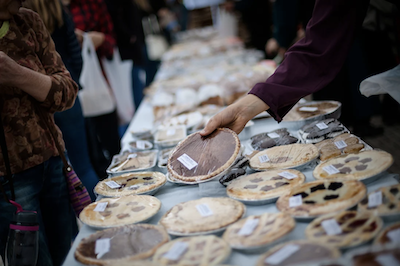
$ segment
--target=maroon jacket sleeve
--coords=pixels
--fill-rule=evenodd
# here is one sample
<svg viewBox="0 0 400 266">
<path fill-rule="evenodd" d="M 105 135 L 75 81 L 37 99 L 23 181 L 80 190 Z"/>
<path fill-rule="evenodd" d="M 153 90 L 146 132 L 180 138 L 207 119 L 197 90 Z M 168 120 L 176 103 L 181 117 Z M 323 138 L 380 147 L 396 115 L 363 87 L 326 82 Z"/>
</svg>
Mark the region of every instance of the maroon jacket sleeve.
<svg viewBox="0 0 400 266">
<path fill-rule="evenodd" d="M 370 0 L 317 0 L 314 9 L 312 17 L 307 25 L 305 37 L 299 41 L 289 49 L 285 55 L 284 61 L 276 70 L 274 74 L 263 83 L 257 83 L 249 93 L 253 94 L 263 100 L 270 108 L 268 112 L 279 122 L 294 105 L 303 97 L 313 93 L 323 88 L 333 80 L 339 72 L 344 63 L 356 32 L 361 26 Z"/>
</svg>

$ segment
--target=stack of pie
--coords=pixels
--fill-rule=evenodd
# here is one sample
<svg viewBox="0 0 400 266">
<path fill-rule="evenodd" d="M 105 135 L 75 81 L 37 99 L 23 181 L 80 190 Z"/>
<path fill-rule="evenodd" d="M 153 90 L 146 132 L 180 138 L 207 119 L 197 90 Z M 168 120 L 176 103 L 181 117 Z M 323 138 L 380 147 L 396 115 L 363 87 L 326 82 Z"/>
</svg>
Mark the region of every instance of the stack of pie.
<svg viewBox="0 0 400 266">
<path fill-rule="evenodd" d="M 329 118 L 331 119 L 327 119 L 313 122 L 302 127 L 299 131 L 301 137 L 305 143 L 317 143 L 326 139 L 333 138 L 344 133 L 349 131 L 339 122 L 335 119 Z"/>
<path fill-rule="evenodd" d="M 321 161 L 325 161 L 332 158 L 339 156 L 343 153 L 344 154 L 357 153 L 364 148 L 364 144 L 360 143 L 359 138 L 355 136 L 348 133 L 344 133 L 332 139 L 327 139 L 315 144 L 319 150 L 320 156 Z"/>
<path fill-rule="evenodd" d="M 102 228 L 112 227 L 136 223 L 144 221 L 155 215 L 161 207 L 161 202 L 155 197 L 147 195 L 131 195 L 118 198 L 104 198 L 85 207 L 79 217 L 82 222 L 90 226 Z"/>
<path fill-rule="evenodd" d="M 372 192 L 366 197 L 358 204 L 358 209 L 362 211 L 368 211 L 380 216 L 384 216 L 395 215 L 400 214 L 400 184 L 396 184 L 391 186 L 379 188 L 378 190 Z M 369 198 L 374 196 L 375 194 L 379 199 L 375 202 L 369 202 Z"/>
<path fill-rule="evenodd" d="M 106 171 L 110 174 L 121 173 L 133 171 L 138 171 L 148 169 L 154 167 L 156 163 L 157 157 L 157 151 L 153 150 L 148 151 L 141 151 L 131 153 L 129 152 L 125 152 L 122 154 L 114 156 L 112 162 Z"/>
<path fill-rule="evenodd" d="M 338 213 L 325 215 L 314 220 L 308 225 L 305 232 L 308 239 L 329 245 L 342 248 L 350 248 L 367 242 L 374 238 L 381 229 L 383 224 L 382 220 L 378 217 L 365 212 L 347 211 Z"/>
<path fill-rule="evenodd" d="M 283 145 L 292 144 L 298 142 L 298 139 L 290 135 L 286 128 L 283 128 L 273 131 L 265 133 L 261 133 L 251 137 L 250 139 L 251 141 L 251 146 L 253 149 L 261 151 L 275 146 L 279 146 Z"/>
<path fill-rule="evenodd" d="M 391 243 L 395 244 L 399 244 L 400 242 L 400 222 L 393 224 L 386 228 L 381 232 L 379 234 L 375 239 L 374 244 L 385 245 Z"/>
</svg>

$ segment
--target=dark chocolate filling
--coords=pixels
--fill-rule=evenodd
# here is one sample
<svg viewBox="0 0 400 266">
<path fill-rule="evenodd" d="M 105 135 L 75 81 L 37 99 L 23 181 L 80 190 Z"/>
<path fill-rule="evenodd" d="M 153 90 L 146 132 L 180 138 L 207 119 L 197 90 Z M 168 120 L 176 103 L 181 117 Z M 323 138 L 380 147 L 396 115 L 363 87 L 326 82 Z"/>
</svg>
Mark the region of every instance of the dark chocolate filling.
<svg viewBox="0 0 400 266">
<path fill-rule="evenodd" d="M 259 189 L 263 191 L 268 191 L 274 189 L 274 187 L 269 185 L 267 185 L 261 188 Z"/>
<path fill-rule="evenodd" d="M 360 158 L 358 157 L 350 157 L 346 159 L 345 162 L 346 163 L 350 162 L 351 161 L 357 160 Z"/>
<path fill-rule="evenodd" d="M 243 188 L 246 189 L 254 189 L 258 187 L 258 185 L 247 185 Z"/>
<path fill-rule="evenodd" d="M 306 198 L 309 194 L 305 193 L 306 192 L 300 192 L 302 193 L 298 193 L 292 196 L 296 196 L 301 195 L 302 198 Z"/>
<path fill-rule="evenodd" d="M 326 189 L 324 184 L 322 184 L 315 186 L 310 188 L 310 189 L 312 193 L 319 190 L 324 190 Z"/>
<path fill-rule="evenodd" d="M 324 198 L 324 200 L 330 200 L 339 198 L 339 195 L 326 195 Z"/>
<path fill-rule="evenodd" d="M 372 158 L 366 158 L 359 161 L 360 162 L 364 164 L 372 161 Z"/>
<path fill-rule="evenodd" d="M 339 182 L 333 182 L 329 185 L 328 189 L 331 190 L 335 191 L 336 190 L 342 187 L 343 185 L 343 183 Z"/>
<path fill-rule="evenodd" d="M 345 168 L 339 169 L 340 173 L 345 174 L 347 174 L 351 172 L 351 168 L 347 167 L 343 167 Z"/>
<path fill-rule="evenodd" d="M 254 183 L 258 183 L 263 181 L 263 179 L 261 178 L 254 178 L 256 179 L 251 179 L 250 182 Z"/>
<path fill-rule="evenodd" d="M 363 165 L 359 165 L 355 166 L 355 168 L 357 171 L 361 171 L 365 170 L 368 166 L 369 165 L 361 164 Z"/>
<path fill-rule="evenodd" d="M 396 195 L 399 191 L 399 189 L 397 188 L 392 188 L 389 190 L 391 194 Z"/>
</svg>

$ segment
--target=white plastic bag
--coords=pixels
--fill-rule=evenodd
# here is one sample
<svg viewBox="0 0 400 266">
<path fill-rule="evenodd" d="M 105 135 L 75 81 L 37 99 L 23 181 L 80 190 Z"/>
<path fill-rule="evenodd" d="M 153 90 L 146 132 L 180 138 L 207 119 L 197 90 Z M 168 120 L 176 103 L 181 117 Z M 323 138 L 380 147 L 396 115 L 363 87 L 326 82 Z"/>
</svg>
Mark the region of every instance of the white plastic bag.
<svg viewBox="0 0 400 266">
<path fill-rule="evenodd" d="M 119 119 L 120 124 L 124 125 L 130 123 L 133 117 L 134 113 L 134 108 L 132 88 L 132 66 L 133 64 L 131 60 L 121 61 L 121 57 L 117 48 L 115 48 L 112 61 L 105 58 L 102 59 L 102 62 L 106 76 L 110 84 L 114 94 L 117 105 L 117 112 Z"/>
<path fill-rule="evenodd" d="M 82 51 L 83 67 L 79 82 L 82 86 L 82 90 L 79 91 L 79 97 L 82 107 L 84 117 L 90 117 L 102 115 L 110 113 L 115 109 L 115 102 L 109 86 L 103 75 L 95 49 L 91 39 L 86 33 L 83 37 Z"/>
<path fill-rule="evenodd" d="M 147 51 L 148 58 L 153 61 L 160 60 L 162 56 L 168 49 L 168 44 L 166 39 L 163 35 L 159 26 L 157 18 L 155 15 L 151 15 L 142 19 L 142 24 L 145 36 L 145 43 Z"/>
</svg>

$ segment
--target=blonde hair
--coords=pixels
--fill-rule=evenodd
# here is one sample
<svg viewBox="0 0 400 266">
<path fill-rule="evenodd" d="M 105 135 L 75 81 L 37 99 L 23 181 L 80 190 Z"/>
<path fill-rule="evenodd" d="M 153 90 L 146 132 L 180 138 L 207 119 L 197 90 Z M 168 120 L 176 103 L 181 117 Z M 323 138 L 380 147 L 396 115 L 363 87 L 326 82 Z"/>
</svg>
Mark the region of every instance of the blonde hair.
<svg viewBox="0 0 400 266">
<path fill-rule="evenodd" d="M 30 0 L 23 2 L 23 6 L 32 10 L 38 13 L 43 21 L 47 29 L 52 34 L 55 30 L 63 25 L 62 6 L 59 0 Z"/>
</svg>

